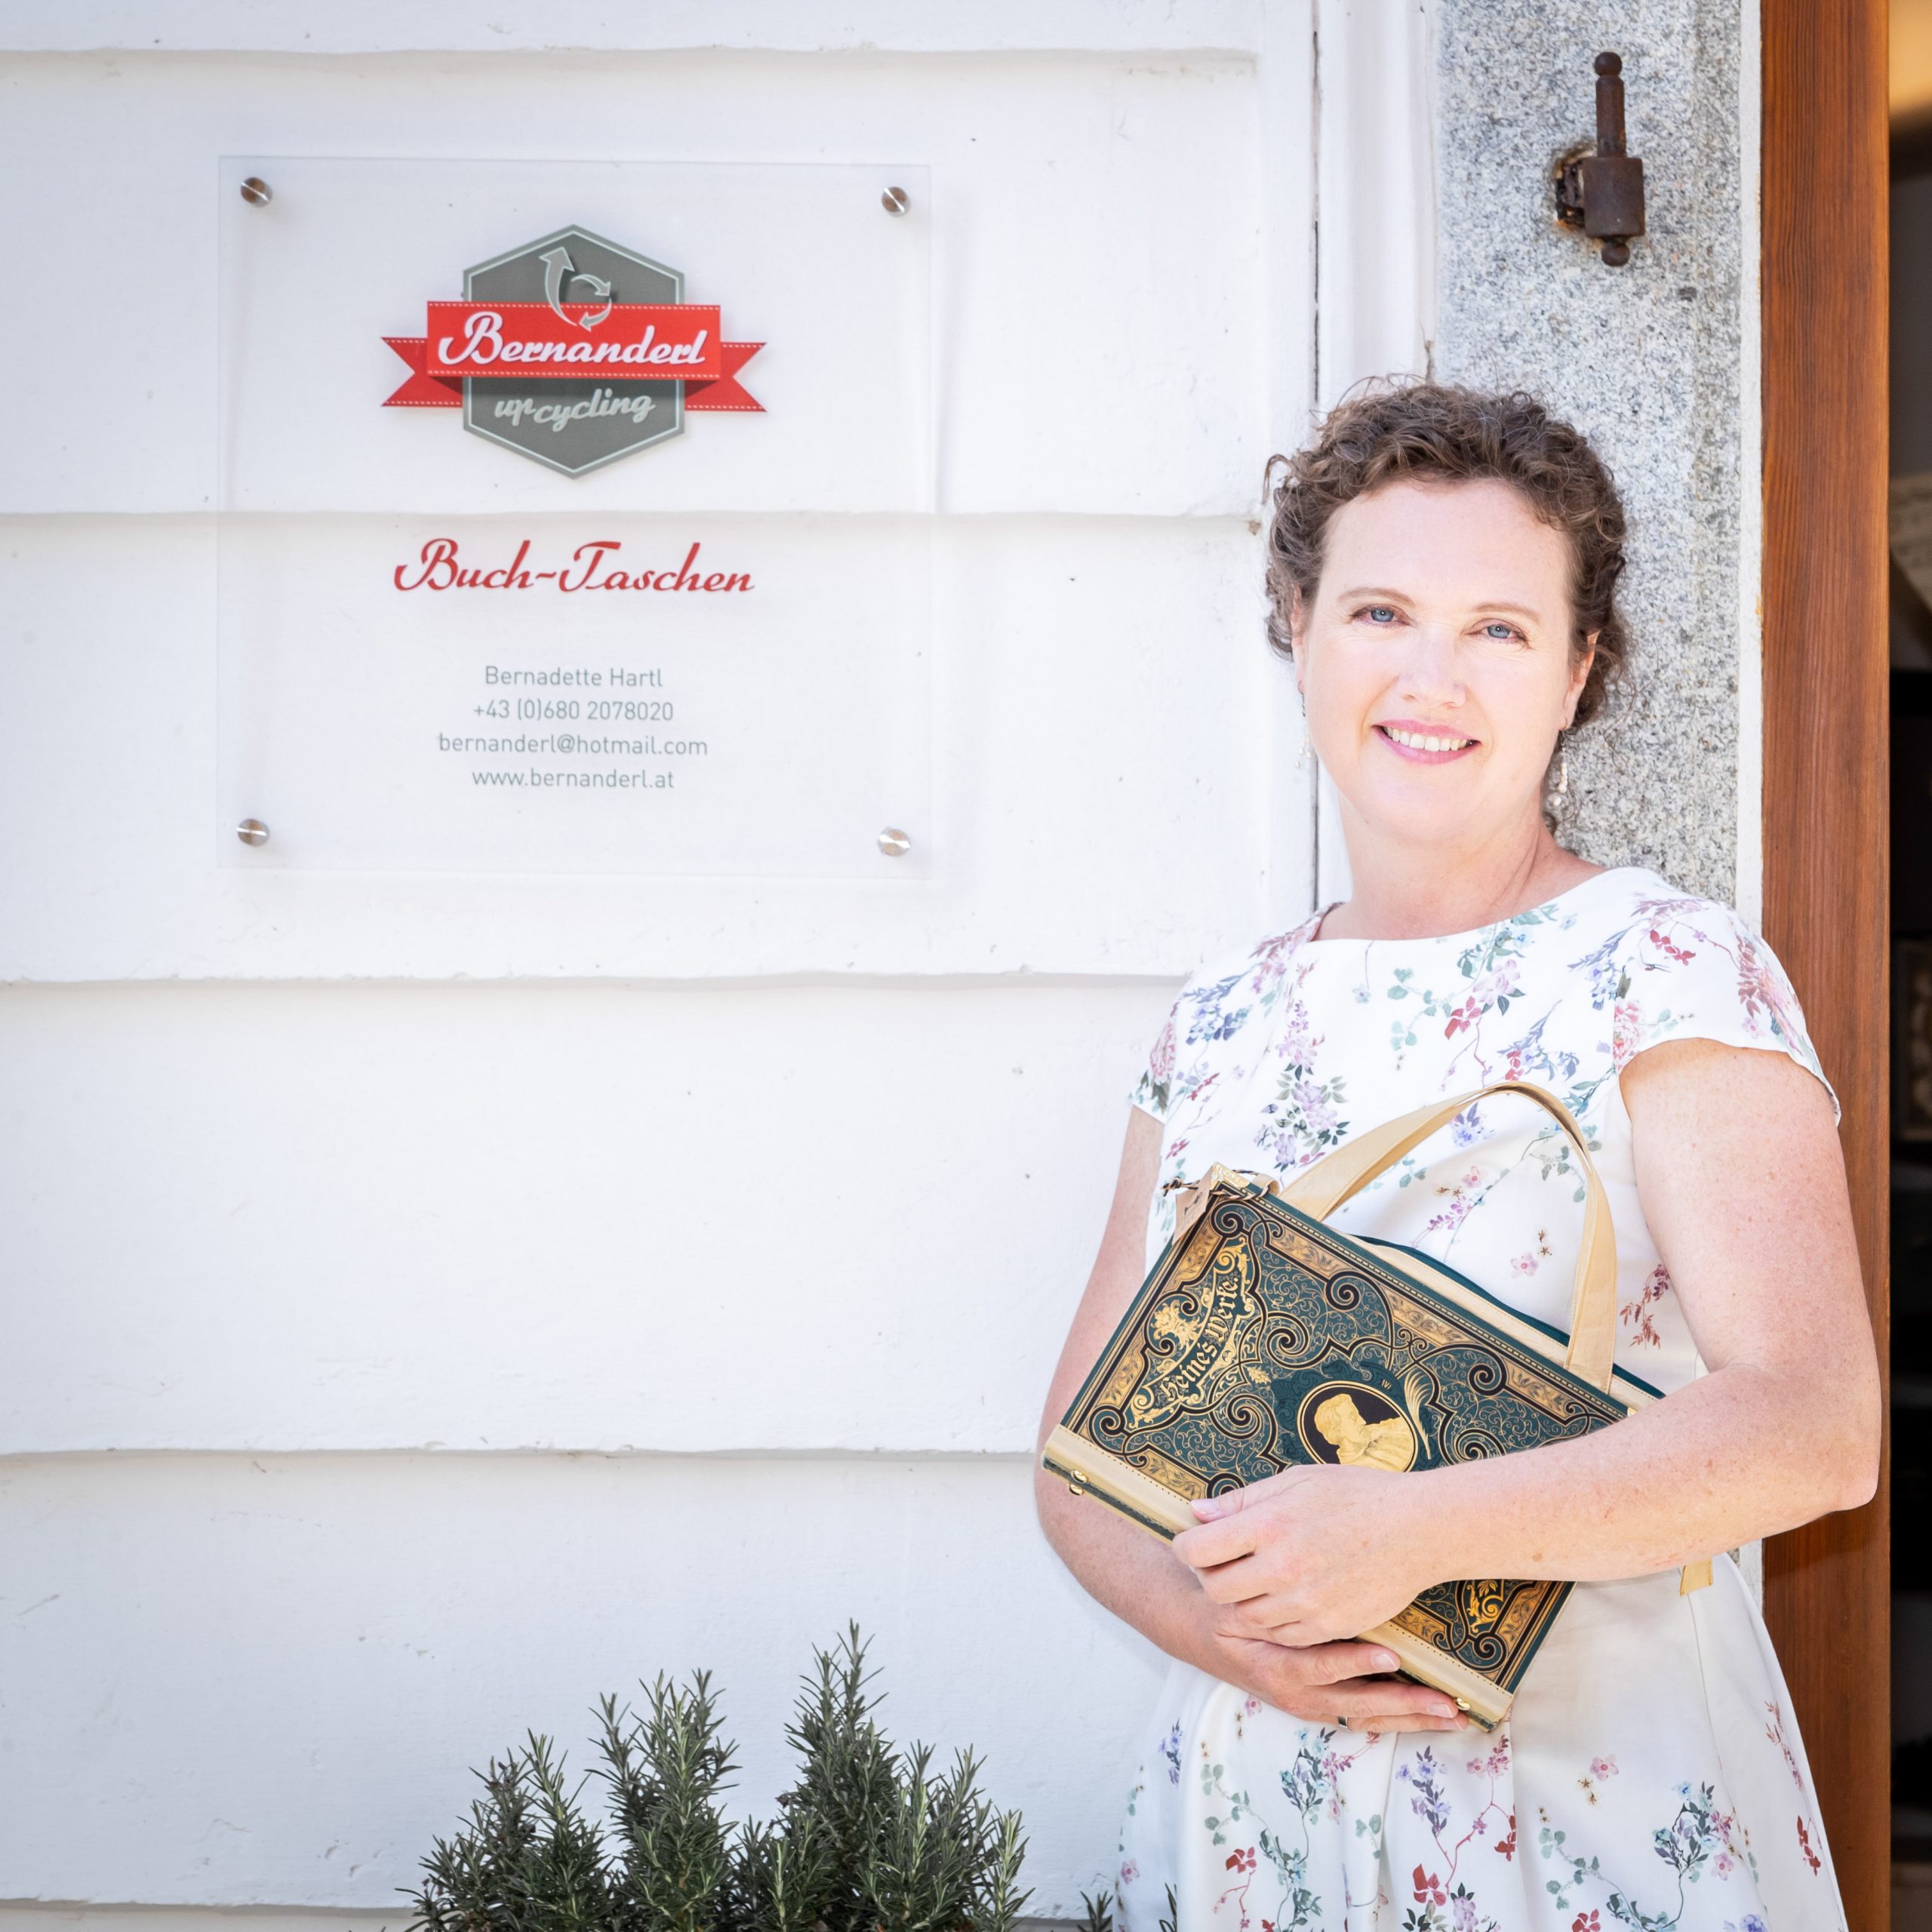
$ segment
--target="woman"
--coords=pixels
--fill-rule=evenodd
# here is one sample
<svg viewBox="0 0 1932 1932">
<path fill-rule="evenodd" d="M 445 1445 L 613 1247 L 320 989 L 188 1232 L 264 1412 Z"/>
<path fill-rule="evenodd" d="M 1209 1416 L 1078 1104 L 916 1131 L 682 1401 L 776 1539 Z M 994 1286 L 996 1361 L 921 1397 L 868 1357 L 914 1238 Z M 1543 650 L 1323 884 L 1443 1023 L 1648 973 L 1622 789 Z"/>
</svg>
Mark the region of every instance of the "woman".
<svg viewBox="0 0 1932 1932">
<path fill-rule="evenodd" d="M 1369 1450 L 1193 1506 L 1201 1522 L 1167 1546 L 1043 1475 L 1038 1499 L 1046 1534 L 1086 1589 L 1173 1657 L 1128 1808 L 1116 1890 L 1124 1925 L 1284 1932 L 1604 1932 L 1617 1925 L 1705 1932 L 1822 1932 L 1844 1922 L 1801 1745 L 1762 1620 L 1726 1550 L 1869 1499 L 1877 1482 L 1880 1395 L 1829 1089 L 1778 962 L 1727 906 L 1681 893 L 1647 869 L 1595 866 L 1555 842 L 1543 803 L 1565 732 L 1597 712 L 1626 643 L 1614 601 L 1625 524 L 1609 475 L 1583 438 L 1532 401 L 1416 383 L 1346 402 L 1275 489 L 1268 552 L 1271 641 L 1291 655 L 1311 743 L 1338 793 L 1353 883 L 1349 898 L 1189 977 L 1137 1083 L 1109 1225 L 1047 1400 L 1041 1433 L 1058 1420 L 1173 1226 L 1166 1183 L 1227 1164 L 1285 1174 L 1428 1099 L 1517 1078 L 1552 1088 L 1581 1121 L 1611 1200 L 1620 1258 L 1619 1361 L 1666 1398 L 1589 1438 L 1454 1468 L 1398 1475 Z M 1549 1118 L 1516 1095 L 1475 1104 L 1333 1218 L 1440 1257 L 1533 1317 L 1564 1327 L 1580 1225 L 1579 1179 Z M 1578 1580 L 1500 1728 L 1486 1734 L 1356 1637 L 1438 1581 L 1487 1577 Z M 1716 1553 L 1712 1586 L 1681 1594 L 1678 1567 Z"/>
</svg>

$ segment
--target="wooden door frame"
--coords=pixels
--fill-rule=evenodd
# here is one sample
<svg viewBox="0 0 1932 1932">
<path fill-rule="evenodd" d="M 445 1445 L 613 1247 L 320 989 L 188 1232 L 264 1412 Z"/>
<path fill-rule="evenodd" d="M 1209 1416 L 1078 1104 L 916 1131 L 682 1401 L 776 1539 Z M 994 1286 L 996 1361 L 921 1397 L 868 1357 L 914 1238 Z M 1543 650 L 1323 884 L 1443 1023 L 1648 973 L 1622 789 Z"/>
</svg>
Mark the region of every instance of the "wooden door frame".
<svg viewBox="0 0 1932 1932">
<path fill-rule="evenodd" d="M 1820 1055 L 1838 1091 L 1854 1213 L 1883 1364 L 1888 1338 L 1888 708 L 1887 533 L 1888 184 L 1885 0 L 1762 0 L 1763 921 L 1765 935 L 1791 973 Z M 1876 1498 L 1863 1510 L 1832 1515 L 1766 1545 L 1764 1603 L 1819 1789 L 1824 1820 L 1853 1932 L 1880 1932 L 1890 1916 L 1889 1454 Z"/>
</svg>

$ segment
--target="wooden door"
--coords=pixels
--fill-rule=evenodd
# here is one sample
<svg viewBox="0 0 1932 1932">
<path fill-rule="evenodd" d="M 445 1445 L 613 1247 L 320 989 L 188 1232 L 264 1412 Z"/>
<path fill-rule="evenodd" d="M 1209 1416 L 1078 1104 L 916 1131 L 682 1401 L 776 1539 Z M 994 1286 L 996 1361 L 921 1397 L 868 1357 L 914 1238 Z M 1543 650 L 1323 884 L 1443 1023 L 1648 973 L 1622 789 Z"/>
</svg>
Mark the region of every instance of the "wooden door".
<svg viewBox="0 0 1932 1932">
<path fill-rule="evenodd" d="M 1887 1334 L 1887 723 L 1886 481 L 1887 94 L 1885 0 L 1763 0 L 1762 278 L 1764 481 L 1764 919 L 1766 936 L 1792 972 L 1818 1048 L 1840 1094 L 1854 1214 L 1883 1361 Z M 1870 1932 L 1887 1924 L 1890 1907 L 1888 1460 L 1876 1497 L 1862 1511 L 1833 1515 L 1767 1544 L 1764 1608 L 1801 1724 L 1851 1927 Z"/>
</svg>

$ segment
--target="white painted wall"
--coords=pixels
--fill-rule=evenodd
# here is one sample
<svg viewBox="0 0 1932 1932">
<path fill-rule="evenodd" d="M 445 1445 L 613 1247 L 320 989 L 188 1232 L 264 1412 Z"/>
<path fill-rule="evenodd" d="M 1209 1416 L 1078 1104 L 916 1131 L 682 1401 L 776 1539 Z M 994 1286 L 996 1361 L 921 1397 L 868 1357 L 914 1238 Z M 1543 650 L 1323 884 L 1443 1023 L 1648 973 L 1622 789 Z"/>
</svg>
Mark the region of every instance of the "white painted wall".
<svg viewBox="0 0 1932 1932">
<path fill-rule="evenodd" d="M 1103 1220 L 1131 1079 L 1179 977 L 1205 950 L 1298 917 L 1313 891 L 1312 798 L 1294 766 L 1294 706 L 1259 638 L 1254 514 L 1263 457 L 1300 435 L 1312 402 L 1316 177 L 1347 162 L 1318 143 L 1308 3 L 584 8 L 441 6 L 14 5 L 0 13 L 0 226 L 15 272 L 0 300 L 0 351 L 57 343 L 59 365 L 16 386 L 0 523 L 0 1274 L 7 1303 L 0 1417 L 0 1912 L 37 1932 L 238 1913 L 257 1932 L 395 1911 L 420 1855 L 467 1800 L 469 1767 L 533 1724 L 580 1749 L 592 1697 L 664 1669 L 716 1668 L 745 1753 L 744 1802 L 768 1804 L 793 1673 L 850 1614 L 874 1630 L 900 1732 L 982 1748 L 996 1794 L 1026 1810 L 1037 1912 L 1067 1912 L 1103 1878 L 1157 1660 L 1057 1571 L 1032 1523 L 1027 1472 L 1035 1401 Z M 215 863 L 217 158 L 240 154 L 916 164 L 932 181 L 931 857 L 918 883 L 251 871 Z M 352 463 L 315 478 L 312 531 L 386 506 Z M 792 457 L 755 506 L 774 519 L 879 506 L 820 500 Z M 1007 336 L 1016 305 L 1082 353 L 1057 368 L 1014 365 Z M 614 467 L 608 490 L 676 478 L 676 449 Z"/>
</svg>

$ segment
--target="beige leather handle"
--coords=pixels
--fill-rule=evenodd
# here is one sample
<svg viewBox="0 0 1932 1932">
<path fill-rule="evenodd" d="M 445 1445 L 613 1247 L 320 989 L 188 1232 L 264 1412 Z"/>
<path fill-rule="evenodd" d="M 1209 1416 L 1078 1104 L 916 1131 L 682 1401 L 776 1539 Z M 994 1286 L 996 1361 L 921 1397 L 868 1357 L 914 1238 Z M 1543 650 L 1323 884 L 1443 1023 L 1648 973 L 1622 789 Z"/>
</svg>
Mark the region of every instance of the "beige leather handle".
<svg viewBox="0 0 1932 1932">
<path fill-rule="evenodd" d="M 1283 1189 L 1283 1198 L 1299 1211 L 1324 1222 L 1340 1207 L 1472 1103 L 1494 1094 L 1512 1092 L 1524 1095 L 1552 1115 L 1571 1141 L 1585 1179 L 1586 1193 L 1583 1231 L 1573 1293 L 1565 1366 L 1582 1379 L 1607 1392 L 1613 1374 L 1617 1316 L 1617 1262 L 1614 1235 L 1607 1198 L 1577 1123 L 1563 1103 L 1547 1090 L 1527 1081 L 1503 1081 L 1426 1106 L 1358 1137 L 1315 1162 Z"/>
</svg>

